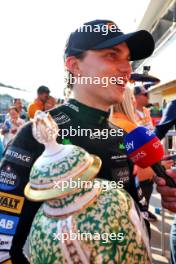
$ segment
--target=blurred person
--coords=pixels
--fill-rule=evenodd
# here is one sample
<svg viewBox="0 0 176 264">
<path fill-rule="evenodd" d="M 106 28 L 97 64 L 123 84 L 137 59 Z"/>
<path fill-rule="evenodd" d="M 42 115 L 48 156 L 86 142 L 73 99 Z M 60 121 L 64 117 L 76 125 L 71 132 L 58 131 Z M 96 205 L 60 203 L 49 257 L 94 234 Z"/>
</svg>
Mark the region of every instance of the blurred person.
<svg viewBox="0 0 176 264">
<path fill-rule="evenodd" d="M 57 101 L 54 97 L 50 96 L 49 97 L 47 101 L 46 101 L 44 105 L 44 110 L 46 110 L 44 111 L 49 110 L 53 108 L 56 107 Z"/>
<path fill-rule="evenodd" d="M 78 132 L 78 127 L 85 130 L 92 130 L 94 138 L 87 135 L 73 135 L 69 134 L 63 138 L 61 135 L 57 137 L 58 142 L 64 144 L 72 144 L 80 146 L 91 153 L 99 156 L 102 160 L 102 167 L 97 177 L 118 182 L 119 177 L 125 178 L 129 178 L 128 185 L 123 188 L 127 189 L 134 200 L 139 206 L 139 200 L 135 184 L 135 178 L 133 175 L 133 163 L 128 159 L 124 149 L 123 130 L 116 127 L 114 136 L 109 133 L 111 130 L 108 120 L 110 106 L 122 101 L 124 96 L 125 87 L 131 75 L 131 70 L 130 61 L 142 59 L 150 56 L 154 49 L 154 41 L 150 33 L 143 30 L 127 34 L 117 30 L 113 32 L 109 29 L 107 35 L 102 35 L 102 32 L 81 32 L 78 30 L 72 32 L 67 42 L 65 52 L 65 65 L 70 75 L 74 77 L 83 76 L 96 77 L 100 78 L 123 77 L 123 83 L 118 85 L 117 81 L 105 87 L 102 83 L 93 83 L 89 84 L 79 83 L 73 84 L 72 88 L 74 99 L 69 99 L 67 103 L 49 111 L 56 122 L 61 132 L 67 130 L 73 129 Z M 19 154 L 24 153 L 28 154 L 29 159 L 22 164 L 18 165 L 15 157 L 10 163 L 7 154 L 0 168 L 2 168 L 8 163 L 13 169 L 17 171 L 20 181 L 14 192 L 19 197 L 24 198 L 24 187 L 28 181 L 31 168 L 36 159 L 40 156 L 44 149 L 43 145 L 38 143 L 34 138 L 32 134 L 32 123 L 28 122 L 18 134 L 11 147 L 16 150 Z M 12 257 L 12 261 L 18 260 L 18 263 L 24 263 L 25 259 L 22 253 L 23 246 L 30 229 L 33 218 L 41 203 L 34 203 L 25 199 L 21 214 L 18 215 L 19 219 L 18 227 L 13 237 L 12 245 L 10 249 L 10 253 Z M 100 25 L 100 27 L 112 24 L 117 27 L 114 22 L 107 20 L 96 20 L 85 23 L 92 26 Z M 104 128 L 108 131 L 108 136 L 105 141 L 103 137 Z M 94 133 L 97 130 L 101 132 L 98 138 Z M 145 234 L 147 239 L 147 233 L 142 229 Z"/>
<path fill-rule="evenodd" d="M 163 110 L 167 107 L 167 103 L 166 99 L 164 99 L 162 105 L 162 110 Z"/>
<path fill-rule="evenodd" d="M 5 149 L 9 143 L 10 145 L 10 143 L 22 125 L 24 125 L 25 121 L 24 120 L 20 118 L 20 115 L 18 109 L 13 106 L 11 106 L 8 111 L 8 116 L 3 125 L 2 126 L 1 134 L 3 135 L 3 143 Z"/>
<path fill-rule="evenodd" d="M 136 118 L 138 125 L 144 126 L 145 127 L 151 130 L 155 130 L 154 129 L 152 121 L 150 114 L 150 110 L 147 107 L 149 103 L 149 98 L 148 91 L 142 86 L 135 86 L 134 89 L 134 94 L 136 101 Z"/>
<path fill-rule="evenodd" d="M 152 105 L 151 110 L 151 116 L 156 117 L 161 117 L 162 113 L 160 109 L 160 107 L 159 103 L 156 103 Z"/>
<path fill-rule="evenodd" d="M 149 103 L 149 99 L 148 92 L 143 86 L 135 86 L 134 89 L 134 94 L 136 101 L 136 120 L 139 126 L 143 126 L 153 131 L 154 129 L 152 119 L 150 115 L 150 111 L 147 107 Z M 154 183 L 153 178 L 155 174 L 151 167 L 145 168 L 145 169 L 138 167 L 138 175 L 141 187 L 144 195 L 147 201 L 148 207 L 149 209 L 149 204 L 150 200 L 153 190 L 153 185 Z M 157 221 L 157 218 L 152 212 L 148 211 L 149 215 L 149 221 Z"/>
<path fill-rule="evenodd" d="M 21 99 L 19 98 L 14 98 L 13 101 L 13 106 L 15 106 L 18 111 L 20 115 L 20 118 L 26 120 L 27 122 L 27 113 L 24 107 Z"/>
<path fill-rule="evenodd" d="M 45 104 L 49 98 L 50 91 L 48 87 L 44 86 L 40 86 L 37 90 L 37 98 L 35 99 L 33 103 L 29 104 L 27 111 L 28 113 L 29 118 L 33 118 L 36 111 L 38 110 L 45 111 Z"/>
<path fill-rule="evenodd" d="M 152 105 L 150 109 L 150 115 L 152 119 L 153 124 L 154 128 L 160 121 L 162 116 L 162 109 L 161 111 L 159 103 L 156 103 Z"/>
</svg>

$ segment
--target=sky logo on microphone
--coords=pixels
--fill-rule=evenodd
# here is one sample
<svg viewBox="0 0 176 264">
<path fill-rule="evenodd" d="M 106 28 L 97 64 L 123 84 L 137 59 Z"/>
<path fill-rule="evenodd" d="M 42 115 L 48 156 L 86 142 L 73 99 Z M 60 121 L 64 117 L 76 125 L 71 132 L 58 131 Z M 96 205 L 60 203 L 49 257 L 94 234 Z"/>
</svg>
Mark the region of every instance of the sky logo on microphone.
<svg viewBox="0 0 176 264">
<path fill-rule="evenodd" d="M 134 150 L 134 142 L 133 141 L 131 142 L 127 142 L 126 146 L 125 146 L 127 151 L 132 150 Z"/>
<path fill-rule="evenodd" d="M 153 146 L 156 150 L 157 149 L 160 147 L 161 143 L 159 140 L 155 142 L 154 141 Z"/>
<path fill-rule="evenodd" d="M 143 151 L 139 151 L 137 154 L 131 157 L 132 161 L 135 163 L 144 158 L 147 154 Z"/>
</svg>

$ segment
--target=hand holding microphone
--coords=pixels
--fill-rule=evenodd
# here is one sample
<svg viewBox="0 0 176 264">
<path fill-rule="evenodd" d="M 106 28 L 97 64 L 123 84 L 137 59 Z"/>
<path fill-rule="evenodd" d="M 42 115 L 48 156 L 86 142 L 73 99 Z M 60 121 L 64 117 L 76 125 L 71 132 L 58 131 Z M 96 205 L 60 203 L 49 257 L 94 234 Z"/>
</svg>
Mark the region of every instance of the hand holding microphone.
<svg viewBox="0 0 176 264">
<path fill-rule="evenodd" d="M 158 176 L 163 178 L 166 182 L 167 186 L 174 188 L 175 187 L 176 189 L 176 184 L 174 180 L 167 174 L 165 168 L 159 163 L 162 159 L 164 155 L 164 150 L 162 145 L 160 141 L 153 132 L 144 127 L 137 127 L 134 129 L 129 133 L 125 136 L 125 145 L 127 152 L 129 158 L 137 165 L 142 168 L 145 168 L 151 166 L 152 168 Z"/>
</svg>

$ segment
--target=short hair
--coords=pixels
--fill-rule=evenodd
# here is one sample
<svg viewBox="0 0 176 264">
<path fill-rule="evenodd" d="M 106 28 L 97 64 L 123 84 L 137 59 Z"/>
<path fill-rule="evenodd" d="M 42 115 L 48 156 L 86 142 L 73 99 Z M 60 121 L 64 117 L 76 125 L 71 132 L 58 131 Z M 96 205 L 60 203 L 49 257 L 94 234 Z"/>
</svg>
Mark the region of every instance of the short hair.
<svg viewBox="0 0 176 264">
<path fill-rule="evenodd" d="M 45 86 L 40 86 L 37 90 L 37 94 L 39 94 L 48 93 L 49 95 L 50 91 L 49 88 Z"/>
</svg>

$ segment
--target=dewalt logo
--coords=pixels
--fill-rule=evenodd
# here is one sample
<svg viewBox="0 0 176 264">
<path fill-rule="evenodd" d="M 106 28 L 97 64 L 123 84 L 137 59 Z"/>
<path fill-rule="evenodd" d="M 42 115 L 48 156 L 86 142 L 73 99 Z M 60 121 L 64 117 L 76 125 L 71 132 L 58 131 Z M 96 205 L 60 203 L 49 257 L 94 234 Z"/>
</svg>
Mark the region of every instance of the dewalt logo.
<svg viewBox="0 0 176 264">
<path fill-rule="evenodd" d="M 0 210 L 1 210 L 14 213 L 20 214 L 21 212 L 24 201 L 24 197 L 16 196 L 11 194 L 5 193 L 0 192 Z"/>
</svg>

